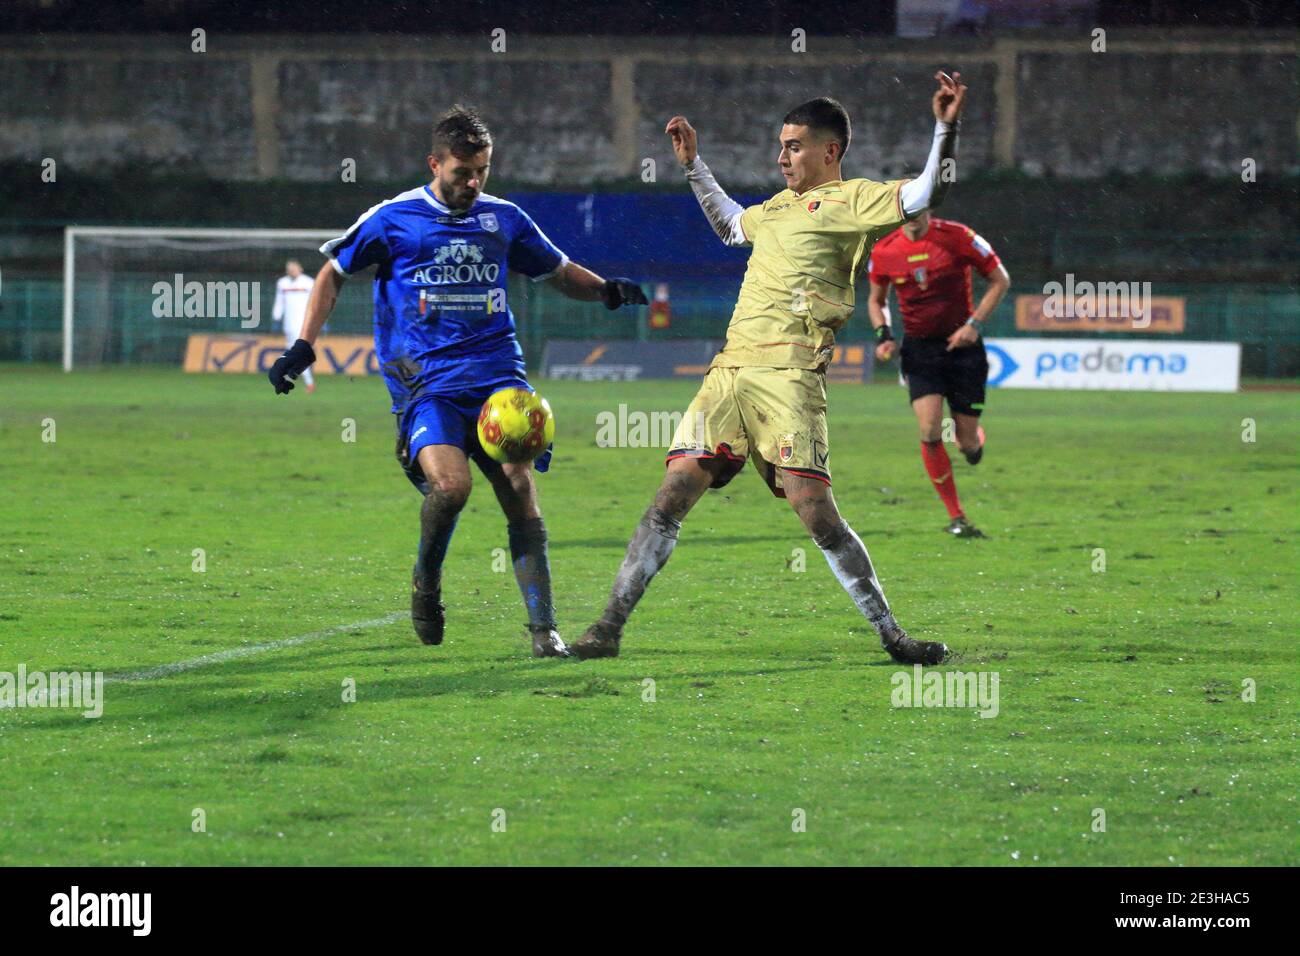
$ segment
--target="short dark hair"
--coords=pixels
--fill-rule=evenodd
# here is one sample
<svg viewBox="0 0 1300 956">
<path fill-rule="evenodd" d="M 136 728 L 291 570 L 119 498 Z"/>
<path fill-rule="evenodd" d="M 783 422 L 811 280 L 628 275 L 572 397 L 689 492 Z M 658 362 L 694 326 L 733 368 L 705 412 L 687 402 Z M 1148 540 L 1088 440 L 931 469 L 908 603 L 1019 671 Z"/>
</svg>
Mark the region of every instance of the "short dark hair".
<svg viewBox="0 0 1300 956">
<path fill-rule="evenodd" d="M 460 159 L 468 159 L 493 145 L 491 133 L 486 125 L 474 109 L 457 104 L 440 116 L 433 130 L 432 141 L 432 153 L 439 158 L 448 152 Z"/>
<path fill-rule="evenodd" d="M 787 125 L 804 125 L 814 132 L 825 134 L 841 145 L 841 156 L 847 151 L 851 138 L 851 126 L 847 110 L 836 100 L 829 97 L 819 97 L 802 104 L 789 112 L 784 118 L 783 123 Z"/>
</svg>

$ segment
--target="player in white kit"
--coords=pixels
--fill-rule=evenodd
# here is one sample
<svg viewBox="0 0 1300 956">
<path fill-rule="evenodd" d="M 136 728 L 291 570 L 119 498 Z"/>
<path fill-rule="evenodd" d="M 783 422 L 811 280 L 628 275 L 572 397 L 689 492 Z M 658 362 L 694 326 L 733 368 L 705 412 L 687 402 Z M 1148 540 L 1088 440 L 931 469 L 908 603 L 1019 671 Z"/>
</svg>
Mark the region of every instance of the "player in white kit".
<svg viewBox="0 0 1300 956">
<path fill-rule="evenodd" d="M 277 281 L 272 317 L 273 323 L 282 323 L 287 345 L 291 347 L 298 338 L 304 319 L 307 303 L 315 280 L 304 273 L 299 262 L 291 259 L 286 262 L 285 268 L 286 274 Z M 314 381 L 311 370 L 307 369 L 303 374 L 308 394 L 314 391 Z"/>
</svg>

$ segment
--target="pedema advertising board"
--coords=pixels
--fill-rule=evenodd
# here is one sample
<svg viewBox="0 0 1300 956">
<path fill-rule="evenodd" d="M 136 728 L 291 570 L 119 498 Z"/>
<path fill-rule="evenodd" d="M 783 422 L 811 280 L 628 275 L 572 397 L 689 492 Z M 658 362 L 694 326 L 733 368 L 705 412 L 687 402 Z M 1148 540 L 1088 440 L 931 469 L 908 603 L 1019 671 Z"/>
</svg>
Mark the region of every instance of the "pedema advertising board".
<svg viewBox="0 0 1300 956">
<path fill-rule="evenodd" d="M 1014 338 L 985 340 L 990 364 L 988 383 L 991 387 L 1169 391 L 1204 391 L 1233 392 L 1239 388 L 1241 344 L 1178 341 Z"/>
</svg>

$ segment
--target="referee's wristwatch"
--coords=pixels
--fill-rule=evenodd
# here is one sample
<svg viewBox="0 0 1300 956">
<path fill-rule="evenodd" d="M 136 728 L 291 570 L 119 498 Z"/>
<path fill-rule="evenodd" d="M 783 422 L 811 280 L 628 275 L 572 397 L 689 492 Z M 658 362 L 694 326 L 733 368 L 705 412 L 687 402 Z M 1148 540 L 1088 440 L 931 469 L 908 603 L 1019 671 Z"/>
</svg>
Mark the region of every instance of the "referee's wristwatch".
<svg viewBox="0 0 1300 956">
<path fill-rule="evenodd" d="M 974 327 L 977 333 L 982 336 L 983 325 L 981 321 L 977 319 L 972 315 L 966 320 L 965 324 Z"/>
</svg>

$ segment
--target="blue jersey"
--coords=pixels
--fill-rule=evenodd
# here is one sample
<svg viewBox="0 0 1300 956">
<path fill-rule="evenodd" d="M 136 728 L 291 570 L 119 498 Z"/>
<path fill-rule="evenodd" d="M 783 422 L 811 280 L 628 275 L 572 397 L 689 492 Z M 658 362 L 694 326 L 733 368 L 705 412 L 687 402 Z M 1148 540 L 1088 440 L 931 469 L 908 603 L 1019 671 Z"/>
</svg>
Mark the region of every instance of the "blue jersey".
<svg viewBox="0 0 1300 956">
<path fill-rule="evenodd" d="M 512 203 L 483 193 L 469 210 L 455 214 L 426 186 L 402 193 L 371 208 L 340 237 L 320 247 L 340 273 L 346 276 L 377 265 L 374 282 L 374 333 L 377 358 L 397 412 L 420 395 L 454 396 L 493 390 L 495 386 L 516 384 L 524 378 L 523 354 L 516 337 L 514 319 L 506 300 L 506 271 L 510 268 L 535 280 L 550 278 L 569 261 L 524 211 Z"/>
</svg>

